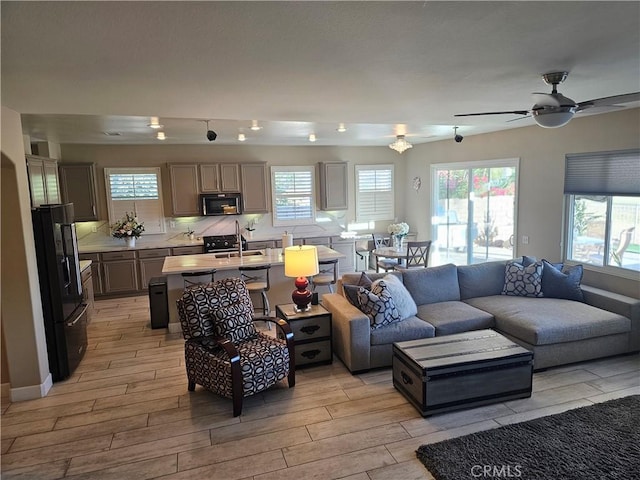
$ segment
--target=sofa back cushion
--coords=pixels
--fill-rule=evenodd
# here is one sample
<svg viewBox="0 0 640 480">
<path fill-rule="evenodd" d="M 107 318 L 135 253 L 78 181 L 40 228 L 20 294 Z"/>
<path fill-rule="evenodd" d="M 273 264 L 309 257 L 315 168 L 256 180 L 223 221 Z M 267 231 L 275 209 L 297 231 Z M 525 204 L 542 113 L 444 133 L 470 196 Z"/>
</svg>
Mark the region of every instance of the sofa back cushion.
<svg viewBox="0 0 640 480">
<path fill-rule="evenodd" d="M 505 273 L 506 261 L 496 261 L 469 265 L 457 266 L 457 271 L 460 293 L 460 299 L 465 300 L 471 298 L 498 295 L 502 293 L 505 281 Z"/>
<path fill-rule="evenodd" d="M 448 301 L 455 301 L 460 300 L 460 292 L 458 284 L 458 278 L 456 265 L 451 264 L 447 264 L 441 266 L 410 270 L 403 271 L 403 278 L 405 286 L 412 296 L 417 306 L 427 304 Z"/>
</svg>

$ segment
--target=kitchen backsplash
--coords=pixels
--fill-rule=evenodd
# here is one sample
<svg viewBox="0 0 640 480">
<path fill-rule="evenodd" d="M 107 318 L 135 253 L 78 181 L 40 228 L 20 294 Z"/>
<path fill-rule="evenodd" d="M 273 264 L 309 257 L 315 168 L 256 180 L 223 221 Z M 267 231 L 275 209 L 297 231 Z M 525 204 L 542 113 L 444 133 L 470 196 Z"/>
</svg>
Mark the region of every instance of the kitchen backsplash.
<svg viewBox="0 0 640 480">
<path fill-rule="evenodd" d="M 252 214 L 222 217 L 165 217 L 165 234 L 149 234 L 143 233 L 141 238 L 152 237 L 155 242 L 172 242 L 189 240 L 186 234 L 191 229 L 198 240 L 204 236 L 234 234 L 236 227 L 235 221 L 238 221 L 242 229 L 242 233 L 247 240 L 280 239 L 285 230 L 293 234 L 295 238 L 302 238 L 328 235 L 338 235 L 347 229 L 346 212 L 341 211 L 331 212 L 318 212 L 318 222 L 314 225 L 304 225 L 286 228 L 282 227 L 273 227 L 271 214 Z M 82 246 L 98 245 L 103 246 L 122 246 L 122 239 L 112 238 L 110 224 L 105 221 L 96 221 L 92 222 L 77 222 L 78 243 Z"/>
</svg>

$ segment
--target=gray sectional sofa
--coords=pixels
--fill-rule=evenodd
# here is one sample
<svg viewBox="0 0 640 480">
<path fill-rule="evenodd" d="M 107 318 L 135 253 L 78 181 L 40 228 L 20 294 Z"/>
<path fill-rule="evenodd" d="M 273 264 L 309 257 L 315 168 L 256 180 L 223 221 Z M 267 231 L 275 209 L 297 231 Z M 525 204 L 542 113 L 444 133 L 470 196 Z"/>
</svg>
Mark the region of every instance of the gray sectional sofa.
<svg viewBox="0 0 640 480">
<path fill-rule="evenodd" d="M 489 328 L 493 329 L 534 352 L 535 370 L 554 366 L 640 350 L 640 300 L 586 286 L 581 286 L 584 302 L 559 298 L 538 298 L 502 295 L 505 278 L 505 261 L 463 266 L 447 265 L 393 273 L 400 277 L 417 305 L 417 315 L 372 330 L 369 317 L 346 299 L 344 285 L 356 285 L 361 277 L 360 273 L 346 274 L 342 276 L 337 293 L 323 295 L 322 303 L 332 314 L 333 349 L 352 373 L 392 365 L 392 344 L 396 342 Z M 381 278 L 386 274 L 368 274 L 372 281 Z"/>
</svg>

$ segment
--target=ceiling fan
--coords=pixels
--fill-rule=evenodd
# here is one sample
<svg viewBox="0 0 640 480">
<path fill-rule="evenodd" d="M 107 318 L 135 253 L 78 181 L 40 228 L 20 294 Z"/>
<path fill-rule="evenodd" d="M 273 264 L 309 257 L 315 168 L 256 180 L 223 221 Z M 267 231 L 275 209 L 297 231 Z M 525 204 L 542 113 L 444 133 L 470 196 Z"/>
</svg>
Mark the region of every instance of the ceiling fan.
<svg viewBox="0 0 640 480">
<path fill-rule="evenodd" d="M 622 103 L 626 103 L 640 100 L 640 92 L 631 93 L 595 99 L 577 103 L 573 100 L 557 92 L 557 86 L 567 78 L 568 71 L 547 73 L 542 75 L 543 81 L 548 85 L 552 85 L 552 93 L 533 93 L 536 102 L 530 110 L 519 110 L 461 114 L 453 115 L 457 117 L 508 114 L 522 115 L 524 119 L 531 114 L 537 124 L 546 128 L 557 128 L 565 125 L 573 118 L 574 114 L 593 107 L 612 106 Z"/>
</svg>

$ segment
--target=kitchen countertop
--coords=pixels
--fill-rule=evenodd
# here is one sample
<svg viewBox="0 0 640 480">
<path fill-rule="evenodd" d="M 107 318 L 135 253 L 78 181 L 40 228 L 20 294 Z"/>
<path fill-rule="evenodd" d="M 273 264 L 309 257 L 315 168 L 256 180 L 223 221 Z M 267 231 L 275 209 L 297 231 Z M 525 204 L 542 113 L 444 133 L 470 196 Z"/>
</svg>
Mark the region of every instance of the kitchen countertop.
<svg viewBox="0 0 640 480">
<path fill-rule="evenodd" d="M 203 271 L 211 269 L 224 270 L 234 270 L 241 266 L 283 265 L 284 261 L 281 248 L 277 248 L 260 251 L 264 255 L 251 255 L 246 253 L 255 251 L 247 251 L 243 257 L 216 258 L 224 254 L 217 253 L 190 255 L 185 255 L 165 257 L 162 273 L 168 275 L 181 273 L 187 271 Z M 327 260 L 345 258 L 345 255 L 328 247 L 322 246 L 317 246 L 319 260 Z"/>
<path fill-rule="evenodd" d="M 82 272 L 91 266 L 92 261 L 90 260 L 80 260 L 79 265 L 80 271 Z"/>
</svg>

